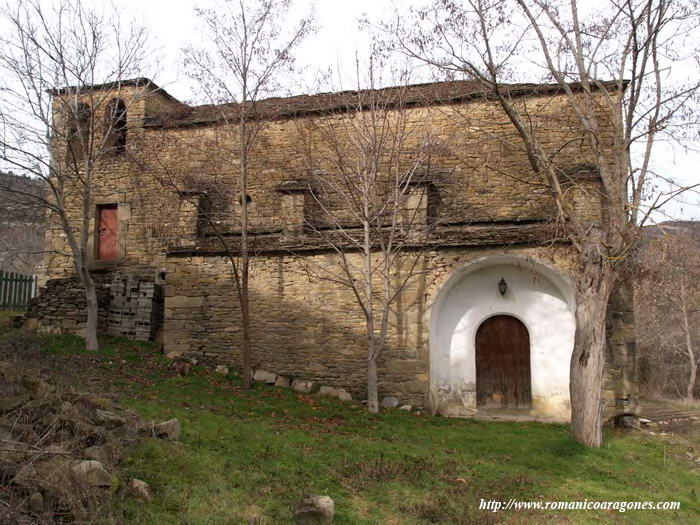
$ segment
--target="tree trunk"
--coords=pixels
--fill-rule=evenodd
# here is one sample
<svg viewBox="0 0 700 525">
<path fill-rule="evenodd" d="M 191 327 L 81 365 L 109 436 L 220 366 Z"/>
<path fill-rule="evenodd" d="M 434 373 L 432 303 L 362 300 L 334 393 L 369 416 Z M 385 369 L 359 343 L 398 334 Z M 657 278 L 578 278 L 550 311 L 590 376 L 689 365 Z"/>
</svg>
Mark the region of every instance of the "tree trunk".
<svg viewBox="0 0 700 525">
<path fill-rule="evenodd" d="M 249 260 L 247 206 L 247 184 L 246 161 L 244 157 L 241 169 L 241 199 L 242 203 L 241 224 L 241 265 L 240 302 L 242 318 L 242 325 L 243 345 L 242 349 L 243 359 L 243 385 L 245 389 L 249 389 L 252 384 L 252 358 L 250 325 L 249 282 Z"/>
<path fill-rule="evenodd" d="M 98 321 L 98 304 L 95 284 L 89 272 L 90 271 L 84 270 L 81 276 L 85 290 L 87 309 L 87 320 L 85 328 L 85 340 L 86 350 L 93 351 L 98 351 L 97 327 Z"/>
<path fill-rule="evenodd" d="M 249 287 L 249 257 L 248 234 L 247 158 L 248 148 L 248 134 L 246 108 L 246 85 L 244 81 L 244 93 L 239 128 L 240 148 L 239 152 L 240 168 L 240 181 L 241 229 L 241 241 L 240 248 L 241 252 L 240 293 L 239 299 L 242 317 L 243 346 L 242 350 L 243 358 L 243 385 L 246 390 L 252 387 L 252 356 L 250 326 Z"/>
<path fill-rule="evenodd" d="M 374 297 L 372 255 L 372 249 L 371 228 L 368 220 L 369 210 L 368 185 L 363 188 L 363 197 L 362 204 L 364 241 L 363 239 L 364 259 L 364 272 L 366 301 L 365 308 L 365 317 L 367 334 L 368 352 L 367 387 L 367 408 L 370 413 L 378 413 L 379 409 L 378 398 L 378 378 L 377 363 L 378 357 L 377 340 L 375 335 L 374 314 Z"/>
<path fill-rule="evenodd" d="M 252 371 L 250 323 L 248 297 L 247 274 L 246 277 L 242 278 L 242 286 L 244 282 L 244 290 L 242 293 L 243 299 L 241 302 L 242 324 L 243 346 L 242 350 L 243 358 L 243 385 L 245 389 L 251 388 L 252 382 Z"/>
<path fill-rule="evenodd" d="M 580 443 L 589 447 L 599 447 L 602 443 L 602 412 L 601 397 L 606 344 L 605 326 L 607 307 L 610 291 L 610 278 L 605 269 L 595 269 L 591 268 L 584 271 L 584 275 L 594 275 L 592 279 L 584 279 L 579 284 L 577 298 L 575 342 L 570 367 L 571 430 L 573 438 Z"/>
<path fill-rule="evenodd" d="M 379 413 L 378 390 L 378 367 L 377 362 L 378 352 L 376 352 L 374 341 L 370 341 L 369 345 L 367 377 L 367 408 L 370 413 Z"/>
<path fill-rule="evenodd" d="M 84 288 L 85 293 L 87 316 L 85 328 L 85 344 L 86 350 L 97 351 L 99 347 L 97 335 L 98 313 L 98 304 L 95 284 L 88 268 L 87 245 L 89 228 L 89 215 L 92 204 L 92 200 L 88 176 L 83 192 L 83 214 L 80 235 L 80 245 L 76 240 L 74 232 L 64 214 L 61 214 L 61 219 L 73 257 L 74 268 Z M 65 202 L 61 201 L 59 205 L 61 210 L 66 210 Z"/>
<path fill-rule="evenodd" d="M 689 403 L 694 401 L 694 390 L 697 373 L 697 363 L 693 346 L 690 329 L 689 314 L 686 301 L 685 286 L 681 288 L 683 300 L 683 306 L 682 310 L 685 336 L 686 336 L 686 351 L 689 359 L 690 369 L 686 393 L 686 399 Z"/>
</svg>

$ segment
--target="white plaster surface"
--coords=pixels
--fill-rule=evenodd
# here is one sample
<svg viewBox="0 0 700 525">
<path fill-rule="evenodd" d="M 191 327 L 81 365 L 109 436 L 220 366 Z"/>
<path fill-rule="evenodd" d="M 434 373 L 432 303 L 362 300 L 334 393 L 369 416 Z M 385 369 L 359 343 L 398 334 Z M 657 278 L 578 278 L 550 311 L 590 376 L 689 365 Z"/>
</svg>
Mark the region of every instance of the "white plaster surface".
<svg viewBox="0 0 700 525">
<path fill-rule="evenodd" d="M 498 256 L 472 263 L 456 271 L 445 284 L 432 305 L 430 332 L 431 401 L 435 412 L 453 416 L 468 416 L 476 414 L 475 334 L 480 324 L 489 317 L 500 314 L 511 315 L 522 321 L 528 329 L 530 340 L 532 403 L 531 415 L 542 420 L 565 421 L 570 419 L 569 392 L 569 368 L 574 339 L 575 324 L 573 294 L 567 282 L 552 269 L 536 262 L 508 256 Z M 498 283 L 503 277 L 508 285 L 505 297 L 499 293 Z"/>
</svg>

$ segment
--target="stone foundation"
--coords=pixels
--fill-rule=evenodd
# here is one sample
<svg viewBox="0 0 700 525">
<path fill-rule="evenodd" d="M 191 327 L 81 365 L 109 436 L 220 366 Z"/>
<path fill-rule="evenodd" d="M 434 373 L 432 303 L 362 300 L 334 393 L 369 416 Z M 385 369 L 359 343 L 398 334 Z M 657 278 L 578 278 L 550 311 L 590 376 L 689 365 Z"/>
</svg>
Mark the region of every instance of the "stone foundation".
<svg viewBox="0 0 700 525">
<path fill-rule="evenodd" d="M 25 317 L 24 326 L 28 329 L 37 331 L 41 333 L 83 335 L 87 316 L 85 293 L 82 283 L 76 278 L 67 278 L 63 279 L 49 279 L 44 286 L 40 288 L 38 295 L 32 299 Z M 104 333 L 107 327 L 107 321 L 110 293 L 111 273 L 95 273 L 93 277 L 96 288 L 98 304 L 98 331 Z"/>
<path fill-rule="evenodd" d="M 134 273 L 122 274 L 110 271 L 93 272 L 98 302 L 98 332 L 118 337 L 137 340 L 152 340 L 162 325 L 163 311 L 162 286 L 154 269 L 149 267 L 130 269 Z M 32 299 L 24 321 L 25 328 L 43 333 L 84 335 L 85 324 L 87 319 L 85 293 L 82 283 L 76 278 L 49 279 L 36 297 Z"/>
</svg>

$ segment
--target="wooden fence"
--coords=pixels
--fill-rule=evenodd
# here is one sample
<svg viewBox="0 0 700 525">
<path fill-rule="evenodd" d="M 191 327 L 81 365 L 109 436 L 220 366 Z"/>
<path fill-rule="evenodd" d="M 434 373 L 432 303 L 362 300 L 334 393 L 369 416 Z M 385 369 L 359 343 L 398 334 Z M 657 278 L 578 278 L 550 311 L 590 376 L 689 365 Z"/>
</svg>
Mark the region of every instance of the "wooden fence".
<svg viewBox="0 0 700 525">
<path fill-rule="evenodd" d="M 28 306 L 29 300 L 35 296 L 37 292 L 37 275 L 28 275 L 0 270 L 0 309 L 10 310 L 15 309 L 24 309 Z"/>
</svg>

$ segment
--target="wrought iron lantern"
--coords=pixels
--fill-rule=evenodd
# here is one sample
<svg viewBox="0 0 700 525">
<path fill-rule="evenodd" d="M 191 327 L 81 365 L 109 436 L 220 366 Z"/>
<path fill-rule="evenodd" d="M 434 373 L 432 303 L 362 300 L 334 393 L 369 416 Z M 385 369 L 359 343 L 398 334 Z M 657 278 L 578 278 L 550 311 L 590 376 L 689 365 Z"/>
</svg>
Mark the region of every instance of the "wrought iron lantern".
<svg viewBox="0 0 700 525">
<path fill-rule="evenodd" d="M 507 289 L 507 284 L 504 278 L 502 277 L 498 284 L 498 288 L 501 295 L 505 296 Z"/>
</svg>

